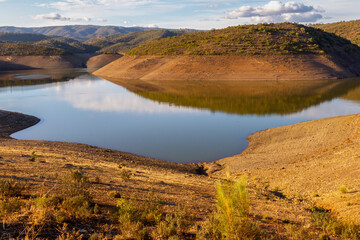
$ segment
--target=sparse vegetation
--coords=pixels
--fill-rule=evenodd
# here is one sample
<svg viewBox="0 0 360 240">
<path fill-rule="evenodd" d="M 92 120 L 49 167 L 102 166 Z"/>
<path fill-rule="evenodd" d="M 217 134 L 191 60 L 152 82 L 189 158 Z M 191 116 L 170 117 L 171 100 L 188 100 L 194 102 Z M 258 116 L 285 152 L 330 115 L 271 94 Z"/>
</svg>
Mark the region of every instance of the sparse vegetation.
<svg viewBox="0 0 360 240">
<path fill-rule="evenodd" d="M 159 39 L 182 35 L 188 33 L 188 31 L 182 30 L 171 31 L 167 30 L 152 30 L 148 31 L 143 31 L 124 34 L 120 34 L 112 35 L 104 37 L 98 37 L 90 39 L 83 43 L 99 48 L 98 53 L 120 53 L 124 54 L 125 53 L 133 48 L 145 43 L 148 42 Z"/>
<path fill-rule="evenodd" d="M 38 45 L 27 43 L 12 43 L 0 42 L 0 56 L 55 56 L 68 54 L 67 52 L 61 49 L 49 47 Z"/>
<path fill-rule="evenodd" d="M 322 230 L 322 239 L 330 239 L 331 236 L 338 236 L 342 239 L 360 239 L 360 226 L 352 223 L 343 222 L 339 221 L 335 218 L 333 216 L 330 211 L 322 208 L 313 207 L 311 210 L 312 214 L 312 222 L 314 225 Z"/>
<path fill-rule="evenodd" d="M 129 170 L 124 168 L 120 170 L 120 177 L 125 180 L 129 180 L 131 178 L 132 172 Z"/>
<path fill-rule="evenodd" d="M 323 30 L 330 33 L 333 33 L 346 39 L 347 39 L 353 43 L 359 45 L 360 47 L 360 20 L 357 20 L 353 21 L 345 21 L 327 24 L 322 24 L 314 25 L 312 26 Z"/>
<path fill-rule="evenodd" d="M 358 48 L 349 41 L 341 38 L 333 34 L 327 33 L 321 30 L 306 26 L 292 23 L 280 23 L 276 24 L 243 25 L 235 27 L 230 27 L 219 30 L 214 30 L 203 32 L 198 32 L 181 36 L 157 40 L 147 43 L 132 50 L 127 53 L 129 55 L 268 55 L 279 54 L 283 55 L 292 54 L 329 54 L 335 51 L 350 51 Z"/>
<path fill-rule="evenodd" d="M 20 196 L 24 188 L 24 185 L 16 181 L 12 180 L 0 180 L 0 196 L 5 197 L 13 197 Z"/>
<path fill-rule="evenodd" d="M 339 191 L 344 194 L 347 193 L 348 193 L 348 188 L 347 187 L 343 185 L 344 186 L 340 186 L 339 189 Z"/>
<path fill-rule="evenodd" d="M 207 221 L 199 235 L 199 239 L 260 239 L 263 234 L 262 232 L 255 222 L 249 217 L 249 197 L 246 188 L 247 181 L 244 177 L 239 181 L 230 181 L 218 182 L 216 187 L 217 195 L 217 212 Z"/>
</svg>

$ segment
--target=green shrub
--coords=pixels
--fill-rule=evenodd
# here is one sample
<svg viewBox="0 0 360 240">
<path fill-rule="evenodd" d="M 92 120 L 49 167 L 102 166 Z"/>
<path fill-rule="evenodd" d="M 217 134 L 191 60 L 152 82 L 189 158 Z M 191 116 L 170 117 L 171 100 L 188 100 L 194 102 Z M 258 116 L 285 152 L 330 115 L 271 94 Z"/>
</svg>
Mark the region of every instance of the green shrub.
<svg viewBox="0 0 360 240">
<path fill-rule="evenodd" d="M 64 200 L 61 207 L 63 209 L 69 213 L 70 217 L 81 220 L 85 220 L 85 219 L 89 218 L 93 211 L 93 207 L 92 209 L 91 204 L 85 197 L 81 195 L 78 195 Z"/>
<path fill-rule="evenodd" d="M 12 214 L 20 210 L 22 205 L 22 203 L 19 199 L 15 198 L 11 198 L 4 200 L 0 200 L 0 217 L 2 220 L 6 220 L 7 217 Z"/>
<path fill-rule="evenodd" d="M 180 205 L 179 205 L 175 212 L 166 214 L 164 219 L 157 224 L 157 232 L 158 236 L 162 239 L 180 239 L 179 236 L 183 236 L 187 231 L 189 228 L 193 223 L 191 218 L 183 209 Z"/>
<path fill-rule="evenodd" d="M 340 188 L 339 186 L 339 191 L 344 194 L 349 192 L 348 191 L 348 190 L 346 186 L 341 186 Z"/>
<path fill-rule="evenodd" d="M 315 207 L 311 209 L 312 215 L 311 220 L 312 222 L 315 226 L 320 228 L 323 232 L 323 236 L 328 236 L 333 235 L 340 236 L 342 240 L 343 239 L 360 239 L 360 226 L 352 223 L 348 223 L 340 221 L 336 219 L 332 216 L 331 212 L 327 210 L 322 208 L 317 208 Z"/>
<path fill-rule="evenodd" d="M 4 197 L 20 196 L 22 191 L 24 190 L 25 186 L 22 184 L 13 180 L 1 180 L 0 183 L 0 195 Z"/>
<path fill-rule="evenodd" d="M 120 177 L 125 180 L 129 180 L 130 179 L 132 174 L 130 170 L 124 169 L 123 168 L 120 172 Z"/>
<path fill-rule="evenodd" d="M 91 184 L 88 177 L 79 171 L 75 171 L 70 171 L 65 177 L 65 183 L 63 189 L 63 197 L 66 198 L 71 198 L 77 196 L 82 196 L 88 200 L 90 202 L 91 198 L 89 190 Z"/>
<path fill-rule="evenodd" d="M 239 181 L 234 182 L 230 181 L 218 182 L 216 186 L 217 198 L 217 212 L 211 218 L 207 220 L 201 231 L 197 235 L 198 239 L 258 239 L 261 237 L 262 233 L 256 224 L 252 222 L 249 216 L 249 197 L 246 188 L 247 181 L 244 177 Z"/>
</svg>

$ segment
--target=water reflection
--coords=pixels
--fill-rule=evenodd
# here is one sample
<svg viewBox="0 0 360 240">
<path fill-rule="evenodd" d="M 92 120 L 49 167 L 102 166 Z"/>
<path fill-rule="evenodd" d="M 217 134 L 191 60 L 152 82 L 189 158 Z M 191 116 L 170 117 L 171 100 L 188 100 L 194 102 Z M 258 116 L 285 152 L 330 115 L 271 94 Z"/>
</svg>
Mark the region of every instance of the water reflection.
<svg viewBox="0 0 360 240">
<path fill-rule="evenodd" d="M 40 124 L 13 135 L 14 138 L 77 142 L 134 153 L 161 159 L 184 163 L 214 160 L 239 153 L 247 147 L 246 137 L 253 132 L 268 128 L 286 125 L 314 119 L 360 112 L 360 104 L 344 98 L 353 98 L 358 88 L 358 80 L 311 82 L 196 82 L 119 81 L 115 84 L 103 79 L 87 74 L 77 72 L 75 77 L 64 72 L 62 76 L 49 81 L 45 75 L 55 75 L 37 71 L 33 72 L 12 74 L 20 83 L 13 82 L 5 87 L 0 88 L 1 109 L 21 112 L 37 116 L 42 120 Z M 21 84 L 40 74 L 41 79 L 34 79 L 34 85 Z"/>
<path fill-rule="evenodd" d="M 48 83 L 61 82 L 67 81 L 76 77 L 84 74 L 85 69 L 37 69 L 35 70 L 9 71 L 0 71 L 0 87 L 23 86 L 29 86 L 40 85 Z"/>
<path fill-rule="evenodd" d="M 248 81 L 237 82 L 231 81 L 211 81 L 207 82 L 199 81 L 192 82 L 188 81 L 126 81 L 117 80 L 112 82 L 120 85 L 137 94 L 148 99 L 163 103 L 167 103 L 178 106 L 183 106 L 208 109 L 212 111 L 217 111 L 235 114 L 255 114 L 259 115 L 272 114 L 287 114 L 299 112 L 310 107 L 346 94 L 351 90 L 360 85 L 360 78 L 354 79 L 323 81 L 264 81 L 260 82 Z"/>
<path fill-rule="evenodd" d="M 192 113 L 199 112 L 199 110 L 188 107 L 172 107 L 165 103 L 155 102 L 144 98 L 140 98 L 134 94 L 122 88 L 117 88 L 116 93 L 111 90 L 115 87 L 104 80 L 99 80 L 97 77 L 85 75 L 85 76 L 76 78 L 76 81 L 72 81 L 67 84 L 63 84 L 56 89 L 58 93 L 58 97 L 71 104 L 75 108 L 83 110 L 89 110 L 101 112 L 113 112 L 122 113 L 126 112 L 139 113 Z M 61 93 L 66 92 L 66 95 Z"/>
</svg>

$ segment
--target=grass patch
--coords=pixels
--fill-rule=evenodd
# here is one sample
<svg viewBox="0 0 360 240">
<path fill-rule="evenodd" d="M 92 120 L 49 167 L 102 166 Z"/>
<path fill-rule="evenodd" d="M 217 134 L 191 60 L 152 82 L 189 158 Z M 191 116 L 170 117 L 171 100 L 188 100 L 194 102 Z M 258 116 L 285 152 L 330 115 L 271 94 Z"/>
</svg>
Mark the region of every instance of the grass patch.
<svg viewBox="0 0 360 240">
<path fill-rule="evenodd" d="M 340 239 L 360 239 L 360 226 L 352 223 L 343 222 L 338 220 L 332 215 L 330 211 L 322 208 L 315 207 L 311 209 L 312 215 L 311 221 L 314 225 L 322 230 L 323 234 L 322 233 L 323 239 L 330 239 L 331 236 L 337 236 L 342 238 Z"/>
<path fill-rule="evenodd" d="M 239 181 L 234 181 L 236 182 L 228 181 L 218 182 L 216 186 L 217 198 L 217 212 L 210 218 L 207 221 L 198 235 L 198 239 L 257 239 L 261 238 L 263 234 L 255 222 L 252 221 L 249 215 L 249 196 L 246 187 L 247 182 L 245 178 L 243 178 Z"/>
<path fill-rule="evenodd" d="M 24 185 L 14 180 L 0 180 L 0 196 L 5 197 L 9 197 L 20 196 L 25 187 Z"/>
</svg>

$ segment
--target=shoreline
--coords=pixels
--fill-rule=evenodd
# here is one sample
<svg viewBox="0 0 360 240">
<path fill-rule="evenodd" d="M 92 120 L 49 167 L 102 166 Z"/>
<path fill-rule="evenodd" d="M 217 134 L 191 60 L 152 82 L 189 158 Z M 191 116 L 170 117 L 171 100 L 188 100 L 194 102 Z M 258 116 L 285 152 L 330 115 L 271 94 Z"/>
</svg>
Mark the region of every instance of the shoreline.
<svg viewBox="0 0 360 240">
<path fill-rule="evenodd" d="M 190 81 L 194 80 L 209 81 L 260 81 L 264 80 L 271 81 L 296 81 L 303 80 L 310 81 L 314 79 L 320 80 L 339 79 L 357 77 L 360 73 L 351 63 L 347 64 L 334 60 L 331 56 L 325 55 L 305 54 L 301 55 L 248 56 L 194 56 L 190 55 L 172 56 L 130 56 L 126 55 L 119 59 L 110 63 L 94 72 L 93 74 L 105 78 L 114 78 L 128 80 L 159 80 L 161 81 L 172 80 L 176 81 L 181 80 Z"/>
<path fill-rule="evenodd" d="M 357 160 L 360 155 L 360 114 L 342 116 L 302 122 L 294 125 L 273 128 L 254 133 L 248 137 L 249 145 L 242 153 L 210 163 L 188 164 L 183 164 L 154 159 L 123 152 L 81 144 L 50 141 L 24 140 L 18 140 L 8 137 L 13 133 L 35 124 L 40 120 L 31 116 L 12 112 L 0 111 L 0 124 L 3 119 L 8 119 L 7 127 L 0 127 L 0 139 L 2 156 L 7 152 L 21 157 L 34 151 L 41 156 L 55 158 L 53 161 L 61 165 L 60 169 L 68 165 L 85 165 L 79 169 L 92 169 L 93 164 L 102 164 L 123 165 L 135 172 L 147 172 L 148 176 L 152 178 L 156 186 L 164 184 L 164 176 L 171 184 L 183 182 L 182 191 L 187 191 L 196 185 L 193 181 L 196 179 L 206 193 L 204 196 L 212 196 L 214 179 L 224 178 L 229 172 L 232 177 L 247 176 L 249 183 L 257 188 L 267 183 L 266 189 L 279 189 L 283 195 L 291 199 L 295 199 L 300 195 L 307 201 L 313 202 L 322 207 L 333 210 L 339 218 L 360 224 L 360 180 L 357 176 L 360 172 L 360 167 Z M 350 191 L 346 194 L 342 194 L 338 188 L 342 186 L 346 186 Z M 201 204 L 208 205 L 210 200 L 206 197 Z M 18 126 L 9 126 L 10 122 L 16 122 Z M 111 184 L 113 175 L 107 176 Z M 179 186 L 174 184 L 173 192 Z M 1 114 L 9 116 L 1 119 Z M 102 161 L 94 162 L 98 158 Z M 94 172 L 90 170 L 86 172 Z M 171 175 L 171 179 L 167 178 Z"/>
<path fill-rule="evenodd" d="M 33 126 L 40 122 L 40 119 L 36 117 L 16 112 L 15 112 L 0 110 L 0 138 L 11 138 L 10 135 L 17 132 Z M 16 123 L 15 125 L 12 123 Z"/>
</svg>

